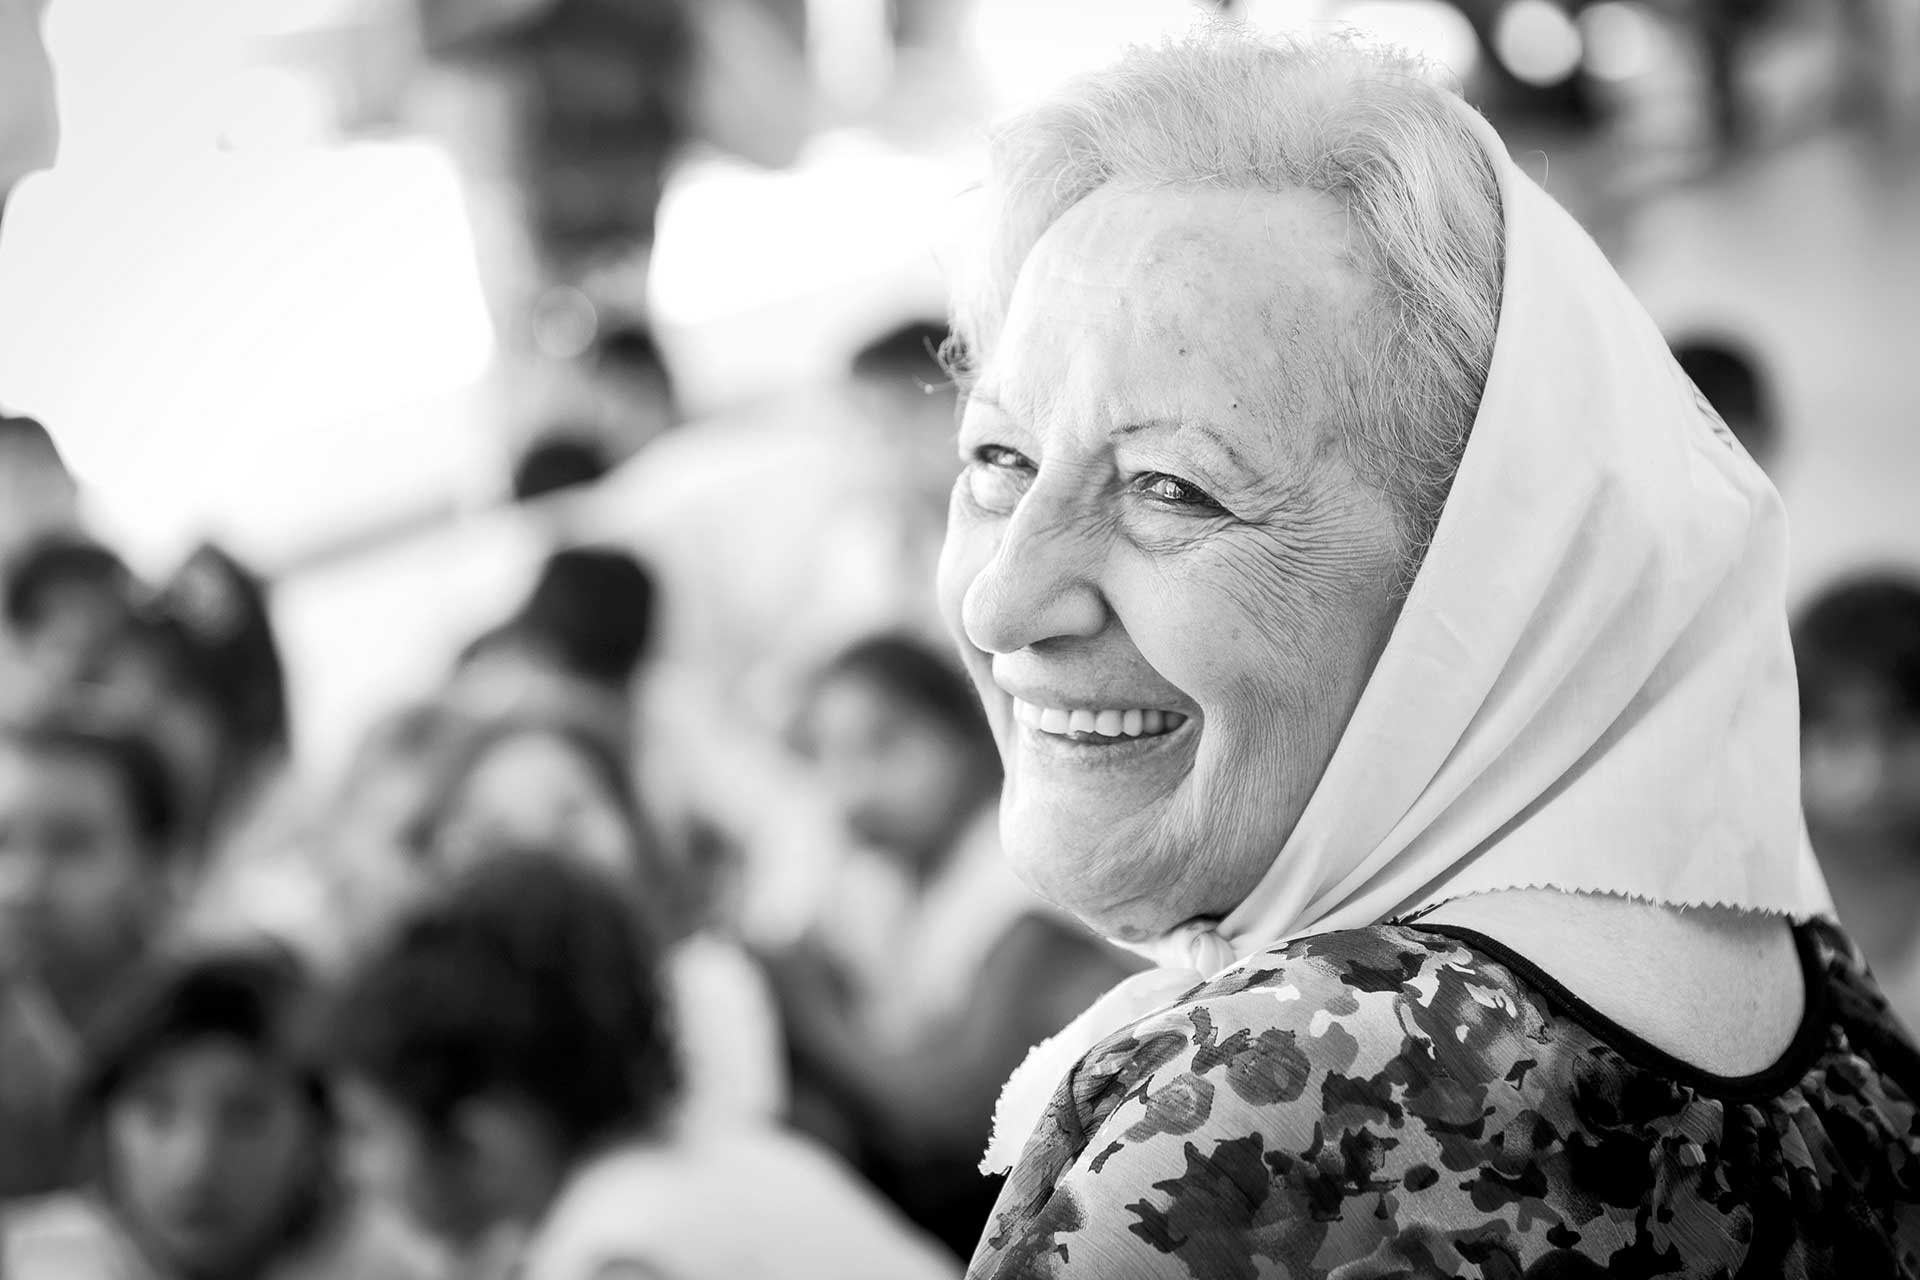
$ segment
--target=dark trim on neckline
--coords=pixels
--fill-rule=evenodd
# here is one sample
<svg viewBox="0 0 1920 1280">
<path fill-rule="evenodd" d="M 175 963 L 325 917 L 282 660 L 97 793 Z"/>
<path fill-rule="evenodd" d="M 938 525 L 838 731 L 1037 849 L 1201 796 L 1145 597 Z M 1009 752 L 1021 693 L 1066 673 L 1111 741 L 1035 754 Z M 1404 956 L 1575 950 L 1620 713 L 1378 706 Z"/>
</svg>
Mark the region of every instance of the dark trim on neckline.
<svg viewBox="0 0 1920 1280">
<path fill-rule="evenodd" d="M 1775 1062 L 1757 1072 L 1740 1076 L 1722 1076 L 1694 1065 L 1653 1044 L 1604 1015 L 1531 960 L 1491 937 L 1461 925 L 1420 923 L 1401 926 L 1410 931 L 1444 936 L 1496 961 L 1541 994 L 1552 1008 L 1625 1058 L 1646 1069 L 1700 1093 L 1727 1101 L 1746 1102 L 1776 1097 L 1800 1083 L 1825 1052 L 1830 1021 L 1828 979 L 1809 925 L 1795 924 L 1792 929 L 1805 995 L 1801 1021 L 1788 1047 Z"/>
</svg>

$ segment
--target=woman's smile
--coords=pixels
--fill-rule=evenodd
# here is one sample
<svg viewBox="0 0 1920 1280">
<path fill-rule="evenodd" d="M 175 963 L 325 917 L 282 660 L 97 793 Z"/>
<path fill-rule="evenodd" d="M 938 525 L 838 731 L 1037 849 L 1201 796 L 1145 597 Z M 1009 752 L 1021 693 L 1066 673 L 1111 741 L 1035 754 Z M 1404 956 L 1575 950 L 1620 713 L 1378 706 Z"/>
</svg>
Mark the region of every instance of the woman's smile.
<svg viewBox="0 0 1920 1280">
<path fill-rule="evenodd" d="M 1179 728 L 1187 718 L 1179 713 L 1155 708 L 1072 708 L 1047 706 L 1014 698 L 1012 704 L 1013 715 L 1017 723 L 1051 737 L 1065 737 L 1079 742 L 1110 743 L 1161 736 Z"/>
<path fill-rule="evenodd" d="M 1197 736 L 1200 717 L 1193 709 L 1175 709 L 1173 692 L 1163 686 L 1157 693 L 1144 688 L 1146 681 L 1129 681 L 1131 689 L 1051 686 L 997 677 L 998 690 L 1010 746 L 1016 743 L 1021 754 L 1035 761 L 1061 764 L 1082 768 L 1118 768 L 1164 757 Z"/>
<path fill-rule="evenodd" d="M 1024 754 L 1042 762 L 1063 764 L 1086 768 L 1120 768 L 1163 760 L 1169 752 L 1181 752 L 1199 734 L 1199 718 L 1172 711 L 1134 708 L 1119 714 L 1120 724 L 1114 725 L 1115 709 L 1089 710 L 1046 707 L 1013 698 L 1011 704 L 1015 735 Z"/>
</svg>

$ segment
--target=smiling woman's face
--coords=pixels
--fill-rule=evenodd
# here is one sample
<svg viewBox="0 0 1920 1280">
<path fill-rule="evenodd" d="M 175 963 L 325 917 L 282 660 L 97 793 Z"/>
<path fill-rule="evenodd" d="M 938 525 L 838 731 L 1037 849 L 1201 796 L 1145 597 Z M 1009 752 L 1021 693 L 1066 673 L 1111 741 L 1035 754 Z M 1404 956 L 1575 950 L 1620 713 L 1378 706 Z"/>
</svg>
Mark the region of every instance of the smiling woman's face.
<svg viewBox="0 0 1920 1280">
<path fill-rule="evenodd" d="M 965 412 L 940 585 L 942 605 L 982 693 L 1006 765 L 1001 824 L 1008 855 L 1035 889 L 1113 937 L 1149 938 L 1195 916 L 1223 916 L 1248 894 L 1272 862 L 1317 784 L 1392 627 L 1402 541 L 1388 501 L 1351 471 L 1332 422 L 1344 347 L 1368 285 L 1345 257 L 1346 219 L 1336 202 L 1318 193 L 1105 189 L 1079 203 L 1050 228 L 1024 264 L 1001 335 L 987 355 Z"/>
</svg>

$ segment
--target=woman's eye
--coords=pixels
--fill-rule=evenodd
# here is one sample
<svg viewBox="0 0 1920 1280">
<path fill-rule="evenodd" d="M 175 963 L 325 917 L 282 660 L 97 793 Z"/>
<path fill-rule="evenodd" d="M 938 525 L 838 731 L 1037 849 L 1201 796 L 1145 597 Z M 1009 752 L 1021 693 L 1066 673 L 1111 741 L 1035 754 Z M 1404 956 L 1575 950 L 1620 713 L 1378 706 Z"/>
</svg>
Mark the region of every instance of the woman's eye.
<svg viewBox="0 0 1920 1280">
<path fill-rule="evenodd" d="M 975 451 L 974 458 L 976 462 L 992 467 L 1031 470 L 1033 465 L 1016 450 L 1004 446 L 992 445 L 985 445 Z"/>
<path fill-rule="evenodd" d="M 1222 510 L 1219 504 L 1198 487 L 1172 476 L 1156 473 L 1141 477 L 1136 483 L 1136 488 L 1159 502 L 1169 506 L 1214 512 Z"/>
<path fill-rule="evenodd" d="M 975 450 L 966 471 L 965 481 L 971 500 L 983 509 L 1002 512 L 1010 511 L 1017 503 L 1034 476 L 1036 469 L 1031 461 L 1017 451 L 1003 446 L 985 445 Z"/>
</svg>

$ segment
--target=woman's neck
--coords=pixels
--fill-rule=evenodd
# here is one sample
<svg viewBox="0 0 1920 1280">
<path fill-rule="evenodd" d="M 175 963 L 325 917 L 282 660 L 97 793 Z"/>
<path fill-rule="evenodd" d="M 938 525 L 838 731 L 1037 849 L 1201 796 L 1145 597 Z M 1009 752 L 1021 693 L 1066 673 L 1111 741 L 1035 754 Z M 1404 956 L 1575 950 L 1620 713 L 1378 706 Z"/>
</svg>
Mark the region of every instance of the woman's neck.
<svg viewBox="0 0 1920 1280">
<path fill-rule="evenodd" d="M 1738 1076 L 1756 1073 L 1775 1063 L 1795 1039 L 1808 997 L 1789 921 L 1782 917 L 1724 908 L 1679 908 L 1616 896 L 1526 889 L 1476 895 L 1447 902 L 1421 919 L 1423 923 L 1454 924 L 1483 933 L 1530 960 L 1605 1017 L 1669 1054 L 1713 1075 Z"/>
</svg>

